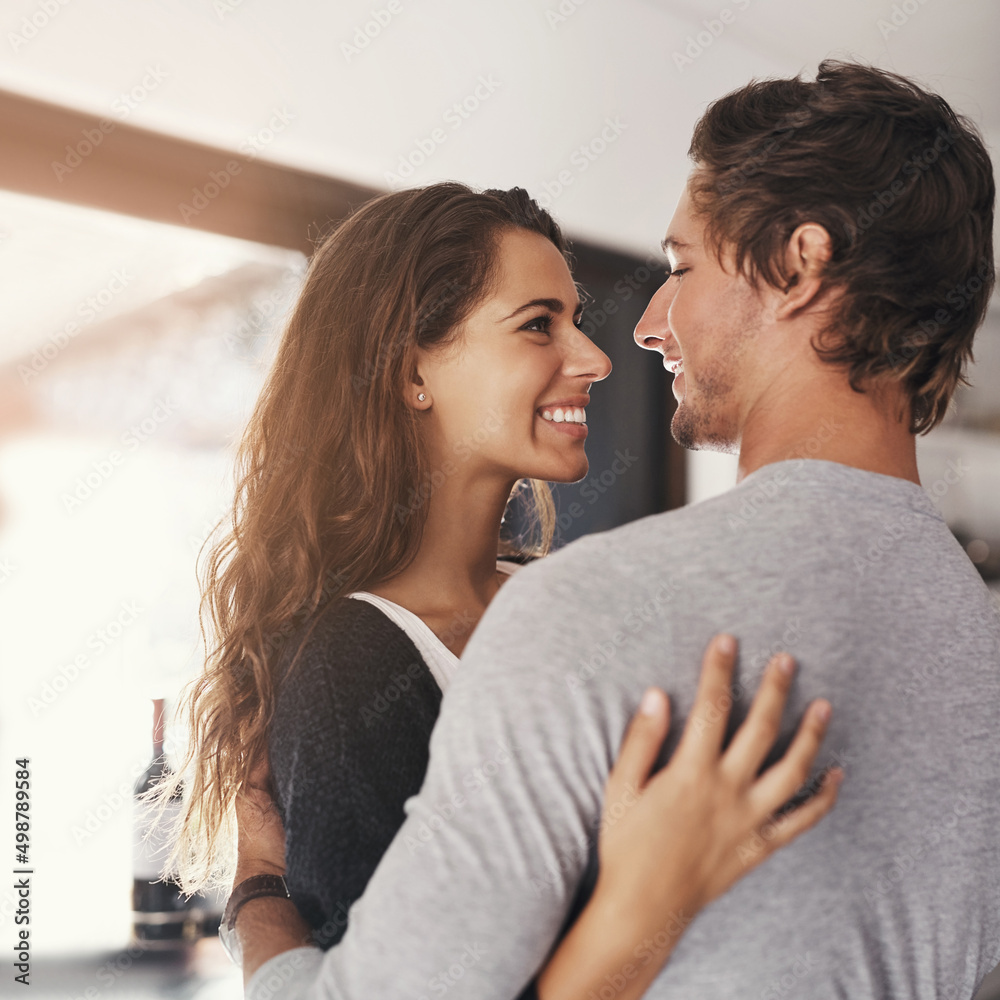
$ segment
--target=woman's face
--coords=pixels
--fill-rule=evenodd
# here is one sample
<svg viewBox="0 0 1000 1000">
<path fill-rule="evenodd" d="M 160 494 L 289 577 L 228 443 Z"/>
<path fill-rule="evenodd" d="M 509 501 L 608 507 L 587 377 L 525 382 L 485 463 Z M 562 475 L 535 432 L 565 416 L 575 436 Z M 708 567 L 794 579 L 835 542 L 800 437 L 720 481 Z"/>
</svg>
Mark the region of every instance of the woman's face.
<svg viewBox="0 0 1000 1000">
<path fill-rule="evenodd" d="M 418 353 L 417 370 L 423 385 L 410 386 L 409 402 L 423 414 L 433 464 L 448 474 L 451 468 L 478 474 L 496 474 L 506 479 L 531 478 L 555 482 L 574 482 L 587 473 L 585 409 L 591 384 L 607 377 L 611 370 L 610 360 L 576 325 L 582 312 L 577 290 L 561 253 L 548 239 L 527 230 L 513 229 L 501 236 L 496 284 L 488 297 L 469 315 L 453 347 Z"/>
</svg>

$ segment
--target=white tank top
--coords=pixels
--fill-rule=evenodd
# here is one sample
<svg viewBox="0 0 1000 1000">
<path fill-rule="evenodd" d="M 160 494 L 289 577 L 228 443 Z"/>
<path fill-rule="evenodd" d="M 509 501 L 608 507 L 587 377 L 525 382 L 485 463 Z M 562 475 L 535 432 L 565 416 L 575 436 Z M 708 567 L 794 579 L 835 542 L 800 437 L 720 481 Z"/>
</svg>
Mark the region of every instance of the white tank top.
<svg viewBox="0 0 1000 1000">
<path fill-rule="evenodd" d="M 460 662 L 458 658 L 420 617 L 407 609 L 383 597 L 364 591 L 356 591 L 345 596 L 366 601 L 378 608 L 391 620 L 406 632 L 423 658 L 442 691 L 445 691 Z M 509 575 L 521 568 L 521 564 L 507 560 L 498 560 L 497 569 Z"/>
</svg>

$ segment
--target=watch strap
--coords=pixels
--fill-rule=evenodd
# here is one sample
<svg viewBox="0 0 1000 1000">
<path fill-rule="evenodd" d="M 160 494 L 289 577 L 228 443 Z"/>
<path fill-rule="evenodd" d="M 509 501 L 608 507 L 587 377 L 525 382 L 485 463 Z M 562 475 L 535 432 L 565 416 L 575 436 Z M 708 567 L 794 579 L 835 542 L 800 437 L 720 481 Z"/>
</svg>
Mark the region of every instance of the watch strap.
<svg viewBox="0 0 1000 1000">
<path fill-rule="evenodd" d="M 254 876 L 244 880 L 235 887 L 229 898 L 223 915 L 222 922 L 230 932 L 234 929 L 237 915 L 242 906 L 252 899 L 268 896 L 284 898 L 291 898 L 283 876 L 265 874 Z"/>
</svg>

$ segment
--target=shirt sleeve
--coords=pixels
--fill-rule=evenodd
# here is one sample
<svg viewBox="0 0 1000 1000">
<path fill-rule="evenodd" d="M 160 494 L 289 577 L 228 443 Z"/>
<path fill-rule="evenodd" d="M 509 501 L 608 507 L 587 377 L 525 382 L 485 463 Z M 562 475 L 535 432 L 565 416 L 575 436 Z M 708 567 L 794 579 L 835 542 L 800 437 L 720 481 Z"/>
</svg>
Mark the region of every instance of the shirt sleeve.
<svg viewBox="0 0 1000 1000">
<path fill-rule="evenodd" d="M 406 819 L 351 913 L 348 930 L 338 945 L 294 971 L 280 955 L 258 969 L 247 990 L 249 1000 L 268 1000 L 267 981 L 284 972 L 282 997 L 348 1000 L 387 996 L 426 998 L 445 995 L 460 982 L 456 996 L 511 1000 L 527 988 L 547 957 L 561 929 L 587 863 L 611 758 L 612 728 L 594 722 L 598 685 L 582 683 L 568 659 L 565 628 L 580 631 L 577 622 L 559 620 L 559 600 L 539 563 L 523 569 L 503 587 L 466 648 L 461 667 L 445 698 L 430 744 L 430 765 L 420 793 L 406 801 Z M 573 580 L 560 573 L 569 598 Z"/>
<path fill-rule="evenodd" d="M 343 631 L 334 630 L 337 646 L 322 637 L 307 648 L 304 657 L 283 683 L 269 736 L 269 754 L 276 795 L 286 830 L 286 879 L 293 901 L 313 929 L 318 944 L 326 949 L 343 937 L 350 908 L 359 897 L 404 819 L 405 801 L 419 790 L 427 767 L 429 738 L 440 702 L 440 690 L 394 626 L 369 635 L 366 643 L 351 640 Z M 358 614 L 346 620 L 352 625 L 382 618 L 381 613 L 354 602 Z"/>
</svg>

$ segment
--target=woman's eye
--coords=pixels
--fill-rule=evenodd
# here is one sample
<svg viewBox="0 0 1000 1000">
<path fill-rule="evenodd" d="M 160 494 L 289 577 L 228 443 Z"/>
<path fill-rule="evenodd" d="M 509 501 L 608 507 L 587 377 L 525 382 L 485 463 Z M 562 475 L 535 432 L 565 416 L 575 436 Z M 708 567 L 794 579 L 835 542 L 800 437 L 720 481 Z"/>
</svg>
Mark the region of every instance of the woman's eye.
<svg viewBox="0 0 1000 1000">
<path fill-rule="evenodd" d="M 685 274 L 686 274 L 689 269 L 687 268 L 675 268 L 666 272 L 666 278 L 677 277 L 679 278 Z"/>
<path fill-rule="evenodd" d="M 552 318 L 550 315 L 541 315 L 527 322 L 522 329 L 549 334 L 551 326 Z"/>
</svg>

